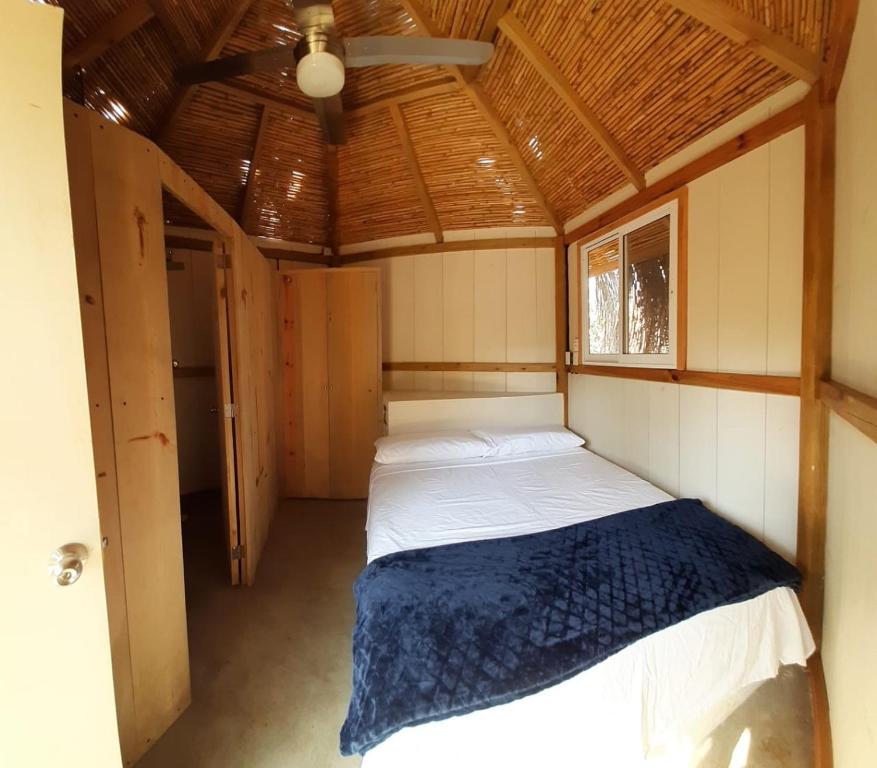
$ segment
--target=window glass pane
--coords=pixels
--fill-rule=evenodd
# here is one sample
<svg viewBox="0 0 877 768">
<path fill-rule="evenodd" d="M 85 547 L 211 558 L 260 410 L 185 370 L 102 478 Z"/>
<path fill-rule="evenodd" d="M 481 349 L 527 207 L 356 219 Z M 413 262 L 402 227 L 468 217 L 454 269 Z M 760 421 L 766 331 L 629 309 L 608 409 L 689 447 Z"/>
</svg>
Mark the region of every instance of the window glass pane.
<svg viewBox="0 0 877 768">
<path fill-rule="evenodd" d="M 626 352 L 633 354 L 665 354 L 669 352 L 670 285 L 669 280 L 670 256 L 670 215 L 645 225 L 625 235 L 627 298 Z"/>
<path fill-rule="evenodd" d="M 590 249 L 587 253 L 588 269 L 587 289 L 588 293 L 588 309 L 589 331 L 588 346 L 590 354 L 618 354 L 620 337 L 619 329 L 621 313 L 620 308 L 620 278 L 619 241 L 616 239 Z"/>
</svg>

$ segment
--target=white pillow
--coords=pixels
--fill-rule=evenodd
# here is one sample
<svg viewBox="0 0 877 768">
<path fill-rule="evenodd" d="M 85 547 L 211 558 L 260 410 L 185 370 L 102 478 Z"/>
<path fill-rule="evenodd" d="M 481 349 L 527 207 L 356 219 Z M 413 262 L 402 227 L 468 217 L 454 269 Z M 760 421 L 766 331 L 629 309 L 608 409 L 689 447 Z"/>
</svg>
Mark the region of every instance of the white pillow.
<svg viewBox="0 0 877 768">
<path fill-rule="evenodd" d="M 507 456 L 535 452 L 558 452 L 582 446 L 585 442 L 583 438 L 560 426 L 549 426 L 545 427 L 529 427 L 489 428 L 473 430 L 473 434 L 491 443 L 490 456 Z"/>
<path fill-rule="evenodd" d="M 404 434 L 382 437 L 375 442 L 376 450 L 376 461 L 383 464 L 395 464 L 485 457 L 492 450 L 492 444 L 487 440 L 478 436 L 467 430 L 454 430 L 437 432 Z"/>
</svg>

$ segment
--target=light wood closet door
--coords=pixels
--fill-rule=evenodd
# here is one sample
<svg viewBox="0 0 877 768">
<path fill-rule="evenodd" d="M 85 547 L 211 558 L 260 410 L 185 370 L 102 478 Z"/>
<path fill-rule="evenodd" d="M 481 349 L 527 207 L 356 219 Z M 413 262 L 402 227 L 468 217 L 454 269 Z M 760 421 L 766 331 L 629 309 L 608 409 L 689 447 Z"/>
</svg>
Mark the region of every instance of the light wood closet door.
<svg viewBox="0 0 877 768">
<path fill-rule="evenodd" d="M 315 269 L 289 273 L 283 276 L 281 302 L 284 375 L 284 386 L 285 446 L 284 459 L 285 495 L 289 497 L 328 497 L 330 493 L 329 472 L 329 415 L 327 271 Z"/>
<path fill-rule="evenodd" d="M 381 430 L 381 369 L 379 271 L 373 269 L 310 269 L 282 274 L 280 307 L 282 326 L 284 373 L 284 490 L 287 497 L 364 498 L 367 494 L 369 473 L 374 454 L 374 442 Z"/>
<path fill-rule="evenodd" d="M 333 498 L 363 498 L 367 496 L 370 470 L 374 455 L 374 442 L 379 434 L 381 418 L 381 349 L 379 272 L 372 269 L 342 269 L 330 273 L 328 282 L 329 362 L 330 490 Z"/>
</svg>

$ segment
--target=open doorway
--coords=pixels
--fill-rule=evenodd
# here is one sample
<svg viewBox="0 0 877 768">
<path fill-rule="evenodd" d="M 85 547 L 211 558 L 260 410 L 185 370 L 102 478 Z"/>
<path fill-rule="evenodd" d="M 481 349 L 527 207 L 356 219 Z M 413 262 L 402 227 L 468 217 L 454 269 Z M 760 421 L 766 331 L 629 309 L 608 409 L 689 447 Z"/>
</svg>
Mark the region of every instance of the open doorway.
<svg viewBox="0 0 877 768">
<path fill-rule="evenodd" d="M 221 237 L 166 192 L 162 195 L 165 218 L 192 223 L 190 228 L 169 227 L 165 233 L 165 249 L 180 492 L 180 504 L 187 606 L 197 601 L 213 586 L 241 583 L 241 550 L 239 516 L 235 490 L 234 407 L 226 284 L 227 262 Z"/>
</svg>

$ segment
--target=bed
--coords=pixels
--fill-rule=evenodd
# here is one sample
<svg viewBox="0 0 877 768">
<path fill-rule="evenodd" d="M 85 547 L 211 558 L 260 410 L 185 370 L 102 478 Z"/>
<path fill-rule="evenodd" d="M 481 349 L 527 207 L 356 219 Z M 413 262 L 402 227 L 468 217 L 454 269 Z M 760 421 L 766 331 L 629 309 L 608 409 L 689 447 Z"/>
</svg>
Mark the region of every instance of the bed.
<svg viewBox="0 0 877 768">
<path fill-rule="evenodd" d="M 541 691 L 510 702 L 458 716 L 403 728 L 365 753 L 363 768 L 501 766 L 652 766 L 685 764 L 696 745 L 762 682 L 775 676 L 782 665 L 805 663 L 815 646 L 793 590 L 782 586 L 748 600 L 710 610 L 642 638 L 593 667 Z M 648 482 L 580 447 L 509 455 L 374 466 L 371 478 L 367 525 L 369 562 L 399 552 L 454 543 L 516 536 L 555 529 L 669 501 L 671 497 Z M 461 426 L 452 420 L 426 426 Z"/>
</svg>

